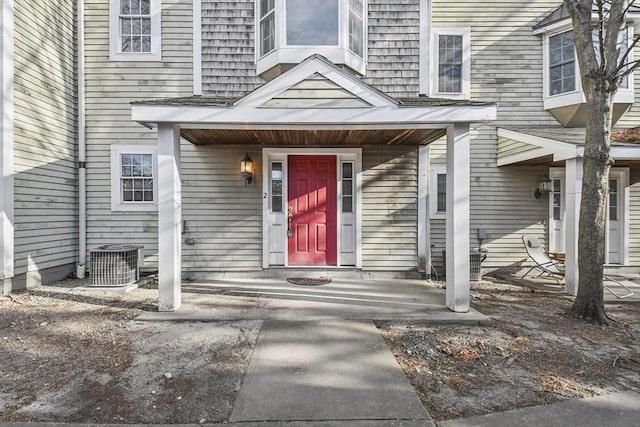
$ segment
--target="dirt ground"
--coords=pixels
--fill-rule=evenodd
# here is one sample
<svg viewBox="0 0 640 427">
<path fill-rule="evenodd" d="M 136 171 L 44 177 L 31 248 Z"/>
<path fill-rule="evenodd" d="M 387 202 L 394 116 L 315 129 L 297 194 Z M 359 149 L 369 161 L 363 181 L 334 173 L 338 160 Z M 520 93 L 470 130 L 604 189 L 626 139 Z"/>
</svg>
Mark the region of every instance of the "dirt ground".
<svg viewBox="0 0 640 427">
<path fill-rule="evenodd" d="M 529 288 L 501 283 L 487 283 L 473 286 L 473 307 L 491 318 L 490 326 L 445 326 L 431 327 L 420 324 L 391 324 L 379 325 L 382 334 L 428 411 L 436 421 L 473 416 L 570 399 L 588 397 L 618 391 L 640 388 L 640 306 L 628 304 L 606 305 L 607 313 L 614 321 L 607 327 L 591 325 L 569 319 L 565 314 L 572 303 L 555 293 L 535 292 Z"/>
<path fill-rule="evenodd" d="M 209 423 L 226 421 L 230 414 L 261 325 L 258 321 L 206 323 L 138 323 L 133 319 L 144 310 L 156 310 L 157 289 L 140 289 L 125 295 L 72 290 L 79 281 L 68 280 L 51 287 L 45 286 L 26 293 L 0 297 L 0 421 L 39 421 L 113 423 Z"/>
<path fill-rule="evenodd" d="M 73 288 L 80 283 L 76 280 L 68 280 L 22 293 L 0 298 L 0 421 L 43 421 L 109 423 L 210 423 L 228 420 L 261 326 L 261 321 L 215 322 L 203 323 L 141 322 L 134 320 L 143 311 L 156 310 L 157 292 L 152 282 L 126 295 L 80 291 Z M 616 321 L 609 327 L 592 326 L 568 319 L 564 313 L 571 303 L 555 294 L 542 293 L 510 284 L 487 283 L 473 287 L 474 307 L 492 318 L 489 326 L 432 326 L 401 322 L 379 325 L 381 332 L 430 413 L 437 420 L 456 418 L 640 387 L 640 305 L 608 305 L 608 312 Z"/>
</svg>

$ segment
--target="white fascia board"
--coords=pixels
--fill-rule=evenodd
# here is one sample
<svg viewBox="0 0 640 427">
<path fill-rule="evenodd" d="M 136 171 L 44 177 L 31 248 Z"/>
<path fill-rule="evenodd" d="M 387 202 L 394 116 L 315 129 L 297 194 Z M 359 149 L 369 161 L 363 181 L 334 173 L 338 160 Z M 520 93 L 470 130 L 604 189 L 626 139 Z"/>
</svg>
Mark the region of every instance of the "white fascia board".
<svg viewBox="0 0 640 427">
<path fill-rule="evenodd" d="M 306 125 L 313 129 L 324 125 L 344 126 L 349 125 L 400 125 L 404 127 L 415 127 L 420 124 L 443 125 L 450 123 L 467 123 L 491 121 L 496 119 L 496 105 L 479 106 L 398 107 L 327 109 L 304 109 L 258 108 L 244 106 L 228 107 L 156 105 L 134 104 L 132 108 L 132 120 L 145 124 L 168 123 L 178 123 L 184 128 L 189 127 L 200 128 L 204 127 L 215 128 L 255 128 L 255 126 L 264 126 L 268 129 L 282 129 L 287 126 L 297 129 Z"/>
<path fill-rule="evenodd" d="M 636 147 L 626 146 L 611 146 L 611 155 L 614 160 L 640 160 L 640 146 Z"/>
<path fill-rule="evenodd" d="M 566 29 L 570 29 L 572 25 L 571 20 L 568 16 L 567 18 L 555 22 L 543 27 L 534 30 L 532 34 L 537 35 L 544 34 Z"/>
<path fill-rule="evenodd" d="M 374 106 L 383 106 L 398 105 L 393 99 L 381 93 L 374 90 L 346 72 L 340 70 L 317 57 L 311 57 L 280 76 L 262 86 L 238 101 L 234 105 L 237 107 L 245 106 L 260 107 L 266 102 L 315 73 L 319 73 L 336 84 Z"/>
<path fill-rule="evenodd" d="M 554 161 L 559 161 L 577 157 L 581 157 L 579 154 L 578 146 L 572 144 L 550 139 L 527 134 L 502 128 L 498 128 L 497 132 L 498 136 L 510 139 L 542 148 L 545 153 L 544 155 L 552 154 Z M 532 159 L 540 156 L 539 154 L 533 155 L 536 151 L 535 150 L 527 153 L 533 156 L 519 161 Z"/>
</svg>

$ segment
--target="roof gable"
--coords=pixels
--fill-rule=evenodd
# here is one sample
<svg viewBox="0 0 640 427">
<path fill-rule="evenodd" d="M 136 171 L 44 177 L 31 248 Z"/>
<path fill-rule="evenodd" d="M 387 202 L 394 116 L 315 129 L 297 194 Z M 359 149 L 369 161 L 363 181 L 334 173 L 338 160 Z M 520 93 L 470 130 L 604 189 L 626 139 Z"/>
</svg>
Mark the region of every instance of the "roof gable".
<svg viewBox="0 0 640 427">
<path fill-rule="evenodd" d="M 270 108 L 352 108 L 397 106 L 397 101 L 363 82 L 319 55 L 313 55 L 290 70 L 245 96 L 236 102 L 234 106 L 248 106 Z"/>
</svg>

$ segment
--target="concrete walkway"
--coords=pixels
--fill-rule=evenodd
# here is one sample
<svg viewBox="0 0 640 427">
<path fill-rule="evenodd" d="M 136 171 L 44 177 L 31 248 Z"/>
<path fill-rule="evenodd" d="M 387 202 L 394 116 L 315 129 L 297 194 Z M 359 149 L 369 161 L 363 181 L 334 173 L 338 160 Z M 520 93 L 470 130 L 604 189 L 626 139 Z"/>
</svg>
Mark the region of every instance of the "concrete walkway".
<svg viewBox="0 0 640 427">
<path fill-rule="evenodd" d="M 627 427 L 640 425 L 640 394 L 628 391 L 590 398 L 571 400 L 554 404 L 537 406 L 511 411 L 464 419 L 437 423 L 438 427 L 506 427 L 510 426 L 525 427 L 555 426 L 562 427 L 572 426 L 591 427 Z"/>
<path fill-rule="evenodd" d="M 347 426 L 352 421 L 385 423 L 398 422 L 410 422 L 414 425 L 433 425 L 428 414 L 374 325 L 372 321 L 348 321 L 332 320 L 297 322 L 293 321 L 265 321 L 246 375 L 231 416 L 231 422 L 286 421 L 318 422 L 323 421 L 344 421 Z"/>
</svg>

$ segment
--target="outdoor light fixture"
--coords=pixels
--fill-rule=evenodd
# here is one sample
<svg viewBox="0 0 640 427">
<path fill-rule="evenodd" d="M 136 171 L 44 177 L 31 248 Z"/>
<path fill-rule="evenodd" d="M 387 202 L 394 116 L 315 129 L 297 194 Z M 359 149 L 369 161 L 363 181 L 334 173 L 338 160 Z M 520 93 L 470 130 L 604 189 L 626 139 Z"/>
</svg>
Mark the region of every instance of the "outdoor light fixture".
<svg viewBox="0 0 640 427">
<path fill-rule="evenodd" d="M 241 170 L 240 174 L 244 181 L 244 185 L 247 186 L 252 183 L 253 179 L 253 161 L 249 156 L 247 152 L 241 162 Z"/>
<path fill-rule="evenodd" d="M 534 197 L 538 200 L 549 195 L 552 190 L 551 184 L 552 182 L 546 174 L 545 177 L 538 181 L 538 186 L 534 193 Z"/>
</svg>

